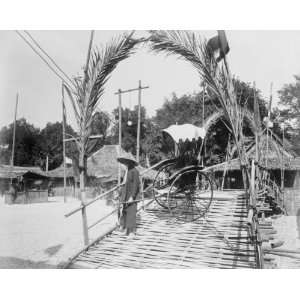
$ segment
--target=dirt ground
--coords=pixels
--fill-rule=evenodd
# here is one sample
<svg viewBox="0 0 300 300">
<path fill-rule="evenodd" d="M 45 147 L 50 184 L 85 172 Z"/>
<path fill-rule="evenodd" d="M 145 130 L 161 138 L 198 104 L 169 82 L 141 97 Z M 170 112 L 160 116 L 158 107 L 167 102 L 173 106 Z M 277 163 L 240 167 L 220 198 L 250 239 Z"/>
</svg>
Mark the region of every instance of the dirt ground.
<svg viewBox="0 0 300 300">
<path fill-rule="evenodd" d="M 83 247 L 82 226 L 80 212 L 68 218 L 64 218 L 64 214 L 75 208 L 80 206 L 79 200 L 69 198 L 67 203 L 63 203 L 63 197 L 50 197 L 48 203 L 6 205 L 3 198 L 0 198 L 0 268 L 57 268 L 58 264 L 61 264 Z M 90 206 L 87 211 L 89 224 L 112 211 L 113 207 L 106 205 L 105 201 L 99 201 Z M 90 230 L 90 240 L 94 239 L 118 221 L 115 214 L 101 223 Z"/>
<path fill-rule="evenodd" d="M 283 250 L 287 250 L 298 251 L 300 254 L 300 216 L 282 216 L 277 219 L 273 221 L 273 225 L 277 233 L 275 236 L 277 241 L 284 241 L 284 244 L 278 249 Z M 300 269 L 300 255 L 293 255 L 294 257 L 289 257 L 277 255 L 273 255 L 278 268 L 285 269 L 295 269 L 293 268 Z M 295 258 L 299 256 L 299 259 Z"/>
</svg>

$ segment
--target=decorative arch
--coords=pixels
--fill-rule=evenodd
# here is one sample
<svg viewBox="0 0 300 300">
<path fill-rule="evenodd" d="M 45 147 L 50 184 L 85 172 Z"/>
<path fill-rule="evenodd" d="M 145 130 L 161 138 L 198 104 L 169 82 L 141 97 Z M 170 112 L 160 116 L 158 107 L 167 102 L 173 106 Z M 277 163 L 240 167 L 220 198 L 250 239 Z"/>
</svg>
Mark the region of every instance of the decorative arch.
<svg viewBox="0 0 300 300">
<path fill-rule="evenodd" d="M 217 122 L 223 118 L 224 118 L 224 113 L 222 110 L 218 110 L 215 112 L 206 119 L 205 120 L 203 127 L 205 128 L 206 132 L 209 132 L 214 125 L 216 125 Z M 253 112 L 249 111 L 248 109 L 244 108 L 244 118 L 248 124 L 253 134 L 254 134 L 256 126 Z"/>
</svg>

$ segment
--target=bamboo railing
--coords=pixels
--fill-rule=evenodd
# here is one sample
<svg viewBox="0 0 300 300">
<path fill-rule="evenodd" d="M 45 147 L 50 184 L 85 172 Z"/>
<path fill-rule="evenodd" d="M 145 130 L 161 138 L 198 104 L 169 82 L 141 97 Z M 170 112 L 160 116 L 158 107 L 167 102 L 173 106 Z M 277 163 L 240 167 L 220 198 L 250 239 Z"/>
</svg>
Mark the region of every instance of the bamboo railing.
<svg viewBox="0 0 300 300">
<path fill-rule="evenodd" d="M 249 191 L 250 189 L 248 208 L 249 206 L 247 222 L 249 227 L 249 232 L 251 240 L 254 245 L 256 250 L 256 254 L 257 268 L 264 268 L 264 259 L 262 247 L 262 242 L 260 229 L 258 225 L 258 221 L 257 196 L 257 189 L 256 178 L 258 175 L 257 173 L 256 162 L 252 159 L 251 164 Z"/>
<path fill-rule="evenodd" d="M 105 200 L 105 197 L 111 195 L 111 200 L 116 201 L 116 198 L 119 198 L 119 193 L 116 194 L 122 187 L 125 183 L 125 178 L 124 181 L 118 185 L 117 185 L 109 190 L 97 196 L 93 199 L 85 203 L 80 205 L 79 207 L 72 210 L 64 215 L 67 218 L 79 212 L 81 212 L 94 203 L 101 200 Z M 145 202 L 144 195 L 152 188 L 152 184 L 150 185 L 145 189 L 144 188 L 144 177 L 149 171 L 154 169 L 162 163 L 163 162 L 160 162 L 156 164 L 145 170 L 140 173 L 141 188 L 140 191 L 141 199 L 134 202 L 140 203 L 141 201 L 142 205 L 142 209 L 153 201 L 147 201 L 149 202 L 145 205 L 144 200 Z M 109 213 L 96 221 L 94 221 L 91 225 L 87 225 L 87 230 L 89 230 L 105 220 L 109 217 L 116 213 L 120 210 L 120 204 L 117 200 L 118 206 Z M 116 225 L 112 227 L 115 229 L 118 225 L 116 223 Z M 101 236 L 96 239 L 97 242 Z M 91 242 L 95 244 L 95 240 Z M 92 243 L 90 243 L 85 246 L 91 245 L 90 244 Z"/>
<path fill-rule="evenodd" d="M 248 193 L 249 197 L 247 205 L 248 207 L 248 213 L 247 222 L 249 229 L 249 234 L 251 241 L 255 248 L 256 256 L 256 260 L 257 268 L 264 268 L 264 259 L 262 247 L 262 239 L 258 219 L 258 210 L 257 206 L 258 202 L 257 195 L 257 186 L 255 181 L 257 168 L 252 160 L 249 184 L 250 193 Z M 124 182 L 109 190 L 96 197 L 83 205 L 81 205 L 77 208 L 65 214 L 65 217 L 69 217 L 75 214 L 88 207 L 92 204 L 98 201 L 102 200 L 110 194 L 113 199 L 115 194 L 124 184 Z M 112 233 L 118 226 L 118 224 L 115 224 L 97 238 L 91 241 L 80 250 L 68 260 L 67 264 L 62 267 L 68 267 L 72 262 L 77 257 L 83 252 L 89 249 L 91 246 L 100 241 L 106 236 Z M 152 199 L 148 199 L 147 203 L 144 203 L 144 194 L 154 187 L 150 184 L 144 191 L 143 186 L 143 176 L 148 172 L 160 166 L 164 161 L 163 161 L 156 164 L 151 167 L 140 173 L 141 181 L 141 199 L 136 201 L 137 202 L 142 204 L 137 211 L 139 211 L 147 206 L 155 200 Z M 102 222 L 118 211 L 120 207 L 119 206 L 111 211 L 111 212 L 89 225 L 87 229 L 89 230 Z"/>
</svg>

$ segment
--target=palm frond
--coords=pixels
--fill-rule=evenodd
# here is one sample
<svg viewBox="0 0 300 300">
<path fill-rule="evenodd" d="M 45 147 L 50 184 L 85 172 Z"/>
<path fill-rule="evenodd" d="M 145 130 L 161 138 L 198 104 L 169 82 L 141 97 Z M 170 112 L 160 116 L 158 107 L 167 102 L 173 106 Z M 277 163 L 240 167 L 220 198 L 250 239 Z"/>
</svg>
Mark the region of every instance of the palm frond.
<svg viewBox="0 0 300 300">
<path fill-rule="evenodd" d="M 110 41 L 105 47 L 100 50 L 96 48 L 92 51 L 87 70 L 83 77 L 74 78 L 74 83 L 76 87 L 76 94 L 72 94 L 70 90 L 66 88 L 68 94 L 72 104 L 77 122 L 79 134 L 80 138 L 85 150 L 87 149 L 89 135 L 91 134 L 91 126 L 94 114 L 101 99 L 104 93 L 105 85 L 111 74 L 115 69 L 119 63 L 129 57 L 134 52 L 134 48 L 140 43 L 144 41 L 144 39 L 133 39 L 133 31 L 132 33 L 121 36 Z"/>
<path fill-rule="evenodd" d="M 217 64 L 216 60 L 208 48 L 205 40 L 203 41 L 194 33 L 187 31 L 168 31 L 160 30 L 158 31 L 150 31 L 150 36 L 149 40 L 151 49 L 156 52 L 161 52 L 169 54 L 174 54 L 190 62 L 197 70 L 201 78 L 206 84 L 209 89 L 217 98 L 226 119 L 230 125 L 233 137 L 236 144 L 239 157 L 241 161 L 241 165 L 247 164 L 244 145 L 243 128 L 244 114 L 243 109 L 238 103 L 237 95 L 234 86 L 232 78 L 229 73 L 228 68 L 222 64 Z"/>
</svg>

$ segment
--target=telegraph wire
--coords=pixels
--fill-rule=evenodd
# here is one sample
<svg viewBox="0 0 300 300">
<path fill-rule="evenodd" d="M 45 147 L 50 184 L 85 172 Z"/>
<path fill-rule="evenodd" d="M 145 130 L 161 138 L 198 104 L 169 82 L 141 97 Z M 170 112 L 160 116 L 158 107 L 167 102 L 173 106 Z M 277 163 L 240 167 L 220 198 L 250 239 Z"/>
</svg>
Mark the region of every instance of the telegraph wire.
<svg viewBox="0 0 300 300">
<path fill-rule="evenodd" d="M 70 83 L 72 83 L 73 86 L 74 84 L 72 80 L 59 66 L 54 60 L 41 46 L 27 30 L 24 30 L 24 31 L 29 37 L 33 42 L 49 59 L 63 75 L 68 79 Z"/>
<path fill-rule="evenodd" d="M 66 79 L 61 76 L 49 63 L 34 47 L 18 30 L 15 30 L 15 31 L 24 41 L 37 55 L 41 58 L 44 62 L 52 71 L 57 76 L 71 89 L 73 93 L 77 94 L 70 86 L 66 81 Z"/>
</svg>

